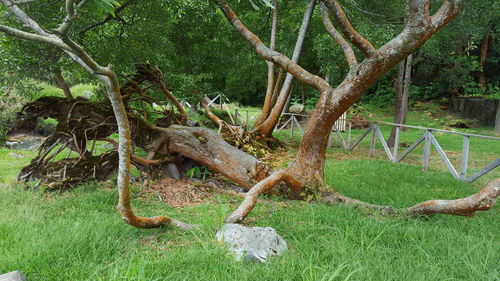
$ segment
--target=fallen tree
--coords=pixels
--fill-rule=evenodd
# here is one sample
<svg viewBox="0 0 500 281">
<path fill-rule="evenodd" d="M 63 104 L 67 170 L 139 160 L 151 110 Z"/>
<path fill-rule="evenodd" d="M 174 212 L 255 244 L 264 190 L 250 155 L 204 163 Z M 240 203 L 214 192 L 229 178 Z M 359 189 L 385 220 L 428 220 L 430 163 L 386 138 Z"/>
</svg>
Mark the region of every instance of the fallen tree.
<svg viewBox="0 0 500 281">
<path fill-rule="evenodd" d="M 409 0 L 406 24 L 400 34 L 383 46 L 377 49 L 354 29 L 337 1 L 323 0 L 323 21 L 328 32 L 343 49 L 350 68 L 349 72 L 342 83 L 335 89 L 323 79 L 307 71 L 284 55 L 266 47 L 258 37 L 246 28 L 229 6 L 223 0 L 214 0 L 231 25 L 263 58 L 279 66 L 295 78 L 319 91 L 320 97 L 309 123 L 295 160 L 285 170 L 271 171 L 256 158 L 228 144 L 217 134 L 205 128 L 182 126 L 185 121 L 182 108 L 175 104 L 159 78 L 153 80 L 173 103 L 181 117 L 176 124 L 161 126 L 150 124 L 136 114 L 132 114 L 126 104 L 130 96 L 125 89 L 136 88 L 142 100 L 149 100 L 137 86 L 137 82 L 125 84 L 126 88 L 121 88 L 115 73 L 110 66 L 101 66 L 90 57 L 81 46 L 69 38 L 68 31 L 87 2 L 66 1 L 66 18 L 57 28 L 50 30 L 42 27 L 10 0 L 0 0 L 7 9 L 25 26 L 31 29 L 33 33 L 0 24 L 0 31 L 10 36 L 50 44 L 61 49 L 75 61 L 96 77 L 105 85 L 110 104 L 106 108 L 80 100 L 63 99 L 50 102 L 57 104 L 53 110 L 38 114 L 59 120 L 63 134 L 55 138 L 54 143 L 45 145 L 43 155 L 63 139 L 64 144 L 78 152 L 82 159 L 91 159 L 86 148 L 89 138 L 106 140 L 111 131 L 118 131 L 118 175 L 117 184 L 119 196 L 118 208 L 125 222 L 136 227 L 147 228 L 172 225 L 187 229 L 195 227 L 164 216 L 148 218 L 136 216 L 131 208 L 130 195 L 130 169 L 132 161 L 142 165 L 154 165 L 171 161 L 177 154 L 197 161 L 220 173 L 249 190 L 239 208 L 227 218 L 227 222 L 241 222 L 256 204 L 259 195 L 284 183 L 285 194 L 292 198 L 303 199 L 320 196 L 334 203 L 361 206 L 392 211 L 391 207 L 373 205 L 343 196 L 328 189 L 323 181 L 323 172 L 327 142 L 334 122 L 380 77 L 410 54 L 416 51 L 428 39 L 442 28 L 458 13 L 462 1 L 445 1 L 433 16 L 429 11 L 429 0 Z M 476 196 L 450 201 L 436 200 L 422 203 L 408 209 L 407 212 L 415 214 L 433 214 L 438 213 L 466 215 L 490 208 L 498 194 L 498 180 Z M 107 114 L 88 119 L 93 121 L 84 126 L 78 123 L 79 132 L 71 130 L 70 122 L 86 122 L 86 118 L 81 116 L 100 110 L 108 110 Z M 147 160 L 132 154 L 132 146 L 143 147 L 148 153 Z M 352 49 L 351 44 L 360 50 L 365 58 L 358 62 Z M 331 24 L 328 11 L 332 14 L 342 34 Z M 109 119 L 111 108 L 114 115 L 114 120 Z"/>
</svg>

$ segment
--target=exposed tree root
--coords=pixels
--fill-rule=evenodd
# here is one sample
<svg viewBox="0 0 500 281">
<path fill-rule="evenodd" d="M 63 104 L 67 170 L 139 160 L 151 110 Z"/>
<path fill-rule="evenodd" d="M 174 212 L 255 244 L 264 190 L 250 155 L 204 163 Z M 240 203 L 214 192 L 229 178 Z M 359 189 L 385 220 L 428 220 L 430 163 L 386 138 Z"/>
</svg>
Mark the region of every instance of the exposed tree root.
<svg viewBox="0 0 500 281">
<path fill-rule="evenodd" d="M 410 215 L 426 215 L 445 214 L 463 216 L 472 216 L 478 211 L 486 211 L 492 208 L 496 202 L 496 198 L 500 192 L 500 178 L 497 178 L 477 193 L 468 197 L 452 200 L 431 200 L 420 203 L 408 208 L 401 209 L 389 206 L 372 204 L 345 196 L 337 192 L 324 190 L 319 193 L 321 197 L 320 201 L 329 205 L 341 205 L 369 209 L 378 211 L 383 215 L 399 215 L 403 214 Z M 299 184 L 298 179 L 293 177 L 287 170 L 275 172 L 251 188 L 245 195 L 244 199 L 238 208 L 230 215 L 226 218 L 226 222 L 231 223 L 239 223 L 248 215 L 255 206 L 259 195 L 271 189 L 284 180 L 290 186 Z"/>
<path fill-rule="evenodd" d="M 409 214 L 422 215 L 445 214 L 464 216 L 473 216 L 478 211 L 486 211 L 492 208 L 496 202 L 496 198 L 500 192 L 500 178 L 497 178 L 477 193 L 468 197 L 454 200 L 431 200 L 418 204 L 406 209 Z"/>
</svg>

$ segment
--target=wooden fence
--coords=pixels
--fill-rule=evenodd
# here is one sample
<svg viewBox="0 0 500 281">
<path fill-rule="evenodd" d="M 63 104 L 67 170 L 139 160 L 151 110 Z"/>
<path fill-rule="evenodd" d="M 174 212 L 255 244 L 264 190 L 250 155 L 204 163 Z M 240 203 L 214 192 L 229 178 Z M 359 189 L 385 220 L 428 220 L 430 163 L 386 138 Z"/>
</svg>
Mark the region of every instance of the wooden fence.
<svg viewBox="0 0 500 281">
<path fill-rule="evenodd" d="M 345 150 L 352 151 L 361 141 L 371 133 L 369 153 L 370 158 L 374 156 L 377 138 L 378 138 L 389 160 L 396 163 L 401 161 L 421 143 L 424 142 L 424 149 L 422 157 L 422 166 L 423 170 L 427 170 L 429 166 L 430 153 L 431 149 L 431 145 L 435 147 L 440 157 L 453 177 L 456 179 L 467 182 L 472 182 L 487 173 L 500 166 L 500 158 L 498 158 L 471 176 L 467 177 L 470 138 L 477 138 L 495 140 L 500 141 L 500 138 L 496 137 L 473 134 L 416 126 L 398 124 L 387 122 L 372 122 L 370 127 L 368 128 L 351 144 L 351 127 L 349 122 L 347 142 L 339 130 L 335 132 Z M 463 136 L 463 140 L 460 169 L 459 171 L 454 167 L 445 151 L 442 148 L 438 141 L 433 134 L 433 132 L 439 132 Z M 400 134 L 401 128 L 409 128 L 422 130 L 423 134 L 400 155 L 399 151 Z M 394 126 L 396 130 L 394 147 L 390 148 L 384 138 L 379 128 L 379 124 Z"/>
</svg>

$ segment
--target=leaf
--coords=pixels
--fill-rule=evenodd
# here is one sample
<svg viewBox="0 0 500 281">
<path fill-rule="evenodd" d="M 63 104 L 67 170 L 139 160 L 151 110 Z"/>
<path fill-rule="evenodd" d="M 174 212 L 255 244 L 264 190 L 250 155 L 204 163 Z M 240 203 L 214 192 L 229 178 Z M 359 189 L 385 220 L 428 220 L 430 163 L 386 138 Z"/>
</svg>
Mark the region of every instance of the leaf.
<svg viewBox="0 0 500 281">
<path fill-rule="evenodd" d="M 261 0 L 264 4 L 272 9 L 276 9 L 275 8 L 270 1 L 271 0 Z"/>
<path fill-rule="evenodd" d="M 260 8 L 251 0 L 249 0 L 252 6 L 255 10 L 260 10 Z"/>
</svg>

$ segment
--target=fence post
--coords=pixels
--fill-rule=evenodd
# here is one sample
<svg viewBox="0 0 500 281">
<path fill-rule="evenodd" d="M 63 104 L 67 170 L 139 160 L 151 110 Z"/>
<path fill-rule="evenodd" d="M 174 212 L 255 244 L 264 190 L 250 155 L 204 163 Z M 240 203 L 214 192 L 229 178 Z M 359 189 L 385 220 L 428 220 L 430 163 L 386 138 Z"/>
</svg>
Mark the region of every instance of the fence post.
<svg viewBox="0 0 500 281">
<path fill-rule="evenodd" d="M 430 148 L 431 142 L 430 136 L 431 132 L 430 130 L 427 130 L 425 134 L 425 141 L 423 157 L 422 168 L 424 170 L 428 170 L 429 164 L 430 155 L 430 151 L 431 147 Z"/>
<path fill-rule="evenodd" d="M 348 139 L 347 143 L 349 149 L 351 145 L 351 134 L 352 124 L 349 120 L 348 135 Z"/>
<path fill-rule="evenodd" d="M 399 143 L 400 131 L 400 127 L 398 126 L 396 126 L 395 137 L 394 141 L 393 154 L 393 163 L 396 163 L 398 158 L 397 158 Z"/>
<path fill-rule="evenodd" d="M 294 117 L 293 113 L 290 118 L 291 122 L 290 121 L 291 125 L 291 133 L 290 135 L 293 140 L 294 134 L 294 124 L 293 119 Z"/>
<path fill-rule="evenodd" d="M 461 162 L 461 166 L 460 179 L 465 180 L 467 175 L 468 158 L 469 150 L 470 136 L 464 136 L 463 142 L 463 146 Z"/>
<path fill-rule="evenodd" d="M 376 124 L 372 124 L 372 136 L 370 144 L 369 157 L 374 157 L 375 152 L 376 136 L 376 131 L 377 127 Z"/>
</svg>

